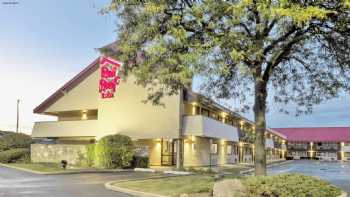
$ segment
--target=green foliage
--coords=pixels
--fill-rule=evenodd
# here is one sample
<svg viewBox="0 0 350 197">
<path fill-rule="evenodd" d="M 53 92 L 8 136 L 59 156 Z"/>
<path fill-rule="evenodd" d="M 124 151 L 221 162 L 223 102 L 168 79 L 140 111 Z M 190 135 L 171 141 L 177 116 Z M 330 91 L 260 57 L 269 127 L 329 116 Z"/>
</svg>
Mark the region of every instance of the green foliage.
<svg viewBox="0 0 350 197">
<path fill-rule="evenodd" d="M 296 103 L 295 114 L 308 113 L 312 111 L 312 106 L 337 95 L 341 90 L 350 88 L 350 42 L 349 38 L 350 12 L 349 0 L 332 1 L 292 1 L 282 0 L 278 1 L 252 0 L 225 1 L 219 0 L 191 1 L 161 1 L 143 3 L 138 1 L 114 1 L 102 11 L 115 13 L 120 21 L 118 28 L 118 40 L 115 44 L 117 51 L 107 47 L 101 50 L 107 55 L 114 56 L 119 60 L 125 63 L 122 68 L 125 75 L 132 71 L 137 78 L 137 84 L 147 85 L 149 94 L 146 99 L 158 104 L 163 96 L 175 94 L 182 88 L 190 88 L 193 76 L 199 76 L 202 82 L 202 88 L 208 95 L 218 99 L 234 99 L 241 102 L 242 110 L 251 105 L 249 97 L 265 92 L 269 88 L 274 89 L 272 97 L 274 102 L 285 104 L 292 102 Z M 253 87 L 256 82 L 261 82 L 261 89 L 256 91 Z M 281 105 L 281 111 L 287 113 L 286 108 Z"/>
<path fill-rule="evenodd" d="M 0 138 L 0 151 L 3 151 L 11 149 L 20 148 L 29 148 L 32 141 L 31 137 L 25 134 L 19 133 L 10 133 Z"/>
<path fill-rule="evenodd" d="M 127 76 L 131 71 L 136 77 L 136 83 L 147 87 L 148 93 L 146 100 L 156 104 L 161 104 L 161 98 L 179 93 L 182 89 L 190 89 L 194 76 L 201 80 L 201 88 L 208 96 L 220 100 L 224 99 L 238 101 L 242 111 L 253 107 L 250 101 L 254 100 L 254 108 L 256 127 L 256 142 L 262 142 L 266 128 L 265 114 L 269 104 L 281 103 L 273 107 L 279 107 L 281 112 L 290 113 L 284 105 L 294 103 L 296 115 L 312 112 L 313 106 L 319 104 L 323 101 L 336 97 L 339 93 L 350 89 L 350 5 L 349 0 L 330 1 L 326 0 L 308 1 L 287 1 L 247 0 L 227 1 L 223 0 L 177 1 L 147 1 L 147 3 L 134 0 L 126 1 L 113 1 L 102 12 L 112 12 L 118 16 L 117 42 L 100 50 L 106 55 L 114 57 L 124 63 L 121 73 Z M 256 161 L 264 161 L 265 155 L 263 143 L 256 143 Z M 266 162 L 256 162 L 256 173 L 265 175 Z"/>
<path fill-rule="evenodd" d="M 134 168 L 148 168 L 149 166 L 149 157 L 145 156 L 138 156 L 134 155 L 132 160 L 131 165 Z"/>
<path fill-rule="evenodd" d="M 0 163 L 14 163 L 20 161 L 24 162 L 28 160 L 30 154 L 30 150 L 27 148 L 14 148 L 16 149 L 12 149 L 0 152 Z"/>
<path fill-rule="evenodd" d="M 106 168 L 122 168 L 127 167 L 129 166 L 133 156 L 134 152 L 133 148 L 133 144 L 131 138 L 127 136 L 116 134 L 118 135 L 109 135 L 102 138 L 97 143 L 95 151 L 96 151 L 96 165 L 97 167 Z"/>
<path fill-rule="evenodd" d="M 308 176 L 297 174 L 280 174 L 282 175 L 265 176 L 251 177 L 245 178 L 241 180 L 246 189 L 245 193 L 246 194 L 242 196 L 251 197 L 261 196 L 270 197 L 278 196 L 281 197 L 338 197 L 341 193 L 340 189 L 336 187 L 329 184 L 328 182 Z"/>
<path fill-rule="evenodd" d="M 95 163 L 95 156 L 96 154 L 95 149 L 96 145 L 94 144 L 90 144 L 86 146 L 87 152 L 87 154 L 86 163 L 88 167 L 93 167 Z"/>
</svg>

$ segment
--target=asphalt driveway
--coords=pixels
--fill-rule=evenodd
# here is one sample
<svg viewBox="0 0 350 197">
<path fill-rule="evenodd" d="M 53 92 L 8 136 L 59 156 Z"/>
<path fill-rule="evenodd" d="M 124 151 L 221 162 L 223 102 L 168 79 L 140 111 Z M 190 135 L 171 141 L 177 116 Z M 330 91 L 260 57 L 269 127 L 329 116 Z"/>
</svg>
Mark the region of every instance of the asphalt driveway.
<svg viewBox="0 0 350 197">
<path fill-rule="evenodd" d="M 60 175 L 38 175 L 20 171 L 0 166 L 0 197 L 81 197 L 111 197 L 109 196 L 118 197 L 130 197 L 130 195 L 107 190 L 104 187 L 104 183 L 109 181 L 130 179 L 141 178 L 145 178 L 153 176 L 159 176 L 160 174 L 136 172 L 126 172 L 104 173 L 90 173 L 82 174 Z"/>
</svg>

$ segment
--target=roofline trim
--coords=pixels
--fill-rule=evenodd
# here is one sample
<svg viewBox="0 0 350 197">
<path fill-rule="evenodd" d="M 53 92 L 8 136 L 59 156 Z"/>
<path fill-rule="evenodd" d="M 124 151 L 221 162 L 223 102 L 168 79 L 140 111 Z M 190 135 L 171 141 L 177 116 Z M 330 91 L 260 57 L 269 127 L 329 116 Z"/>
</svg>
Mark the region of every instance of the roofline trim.
<svg viewBox="0 0 350 197">
<path fill-rule="evenodd" d="M 50 96 L 39 105 L 33 110 L 33 113 L 40 114 L 42 113 L 49 107 L 61 98 L 63 97 L 66 92 L 68 92 L 78 85 L 99 68 L 99 57 L 98 57 L 84 69 L 65 84 Z"/>
</svg>

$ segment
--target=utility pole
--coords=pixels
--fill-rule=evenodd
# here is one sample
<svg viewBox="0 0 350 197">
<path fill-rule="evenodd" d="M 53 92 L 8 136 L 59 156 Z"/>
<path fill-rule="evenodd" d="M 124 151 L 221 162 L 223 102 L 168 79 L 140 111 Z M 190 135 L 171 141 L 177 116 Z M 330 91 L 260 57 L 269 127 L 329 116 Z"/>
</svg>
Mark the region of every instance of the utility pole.
<svg viewBox="0 0 350 197">
<path fill-rule="evenodd" d="M 16 133 L 18 133 L 19 129 L 19 107 L 20 99 L 17 99 L 17 112 L 16 127 Z"/>
</svg>

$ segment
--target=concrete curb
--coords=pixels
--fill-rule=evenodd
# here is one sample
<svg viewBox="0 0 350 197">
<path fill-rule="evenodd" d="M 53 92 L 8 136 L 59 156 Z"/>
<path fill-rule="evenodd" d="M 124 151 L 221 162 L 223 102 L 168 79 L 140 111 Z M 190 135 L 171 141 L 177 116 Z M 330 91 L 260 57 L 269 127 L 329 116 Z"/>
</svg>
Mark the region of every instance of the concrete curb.
<svg viewBox="0 0 350 197">
<path fill-rule="evenodd" d="M 338 197 L 347 197 L 348 196 L 346 192 L 345 191 L 341 191 L 341 195 Z"/>
<path fill-rule="evenodd" d="M 104 170 L 78 170 L 70 171 L 54 172 L 44 172 L 32 170 L 15 166 L 10 165 L 1 163 L 0 162 L 0 166 L 18 170 L 35 174 L 44 175 L 66 175 L 73 174 L 90 173 L 105 173 L 122 172 L 134 172 L 134 170 L 132 169 L 123 170 L 125 169 Z"/>
<path fill-rule="evenodd" d="M 287 161 L 274 163 L 268 164 L 267 163 L 267 168 L 275 166 L 277 166 L 291 163 L 294 161 L 292 160 L 285 160 Z M 253 167 L 252 169 L 244 170 L 240 172 L 241 175 L 248 174 L 254 172 L 255 170 Z"/>
<path fill-rule="evenodd" d="M 158 172 L 154 169 L 148 168 L 135 168 L 134 171 L 137 172 L 149 172 L 153 173 Z"/>
<path fill-rule="evenodd" d="M 170 197 L 168 196 L 167 196 L 151 193 L 144 192 L 128 189 L 120 187 L 119 187 L 112 185 L 116 181 L 111 181 L 106 183 L 105 184 L 105 188 L 109 190 L 110 190 L 127 194 L 139 197 Z"/>
</svg>

